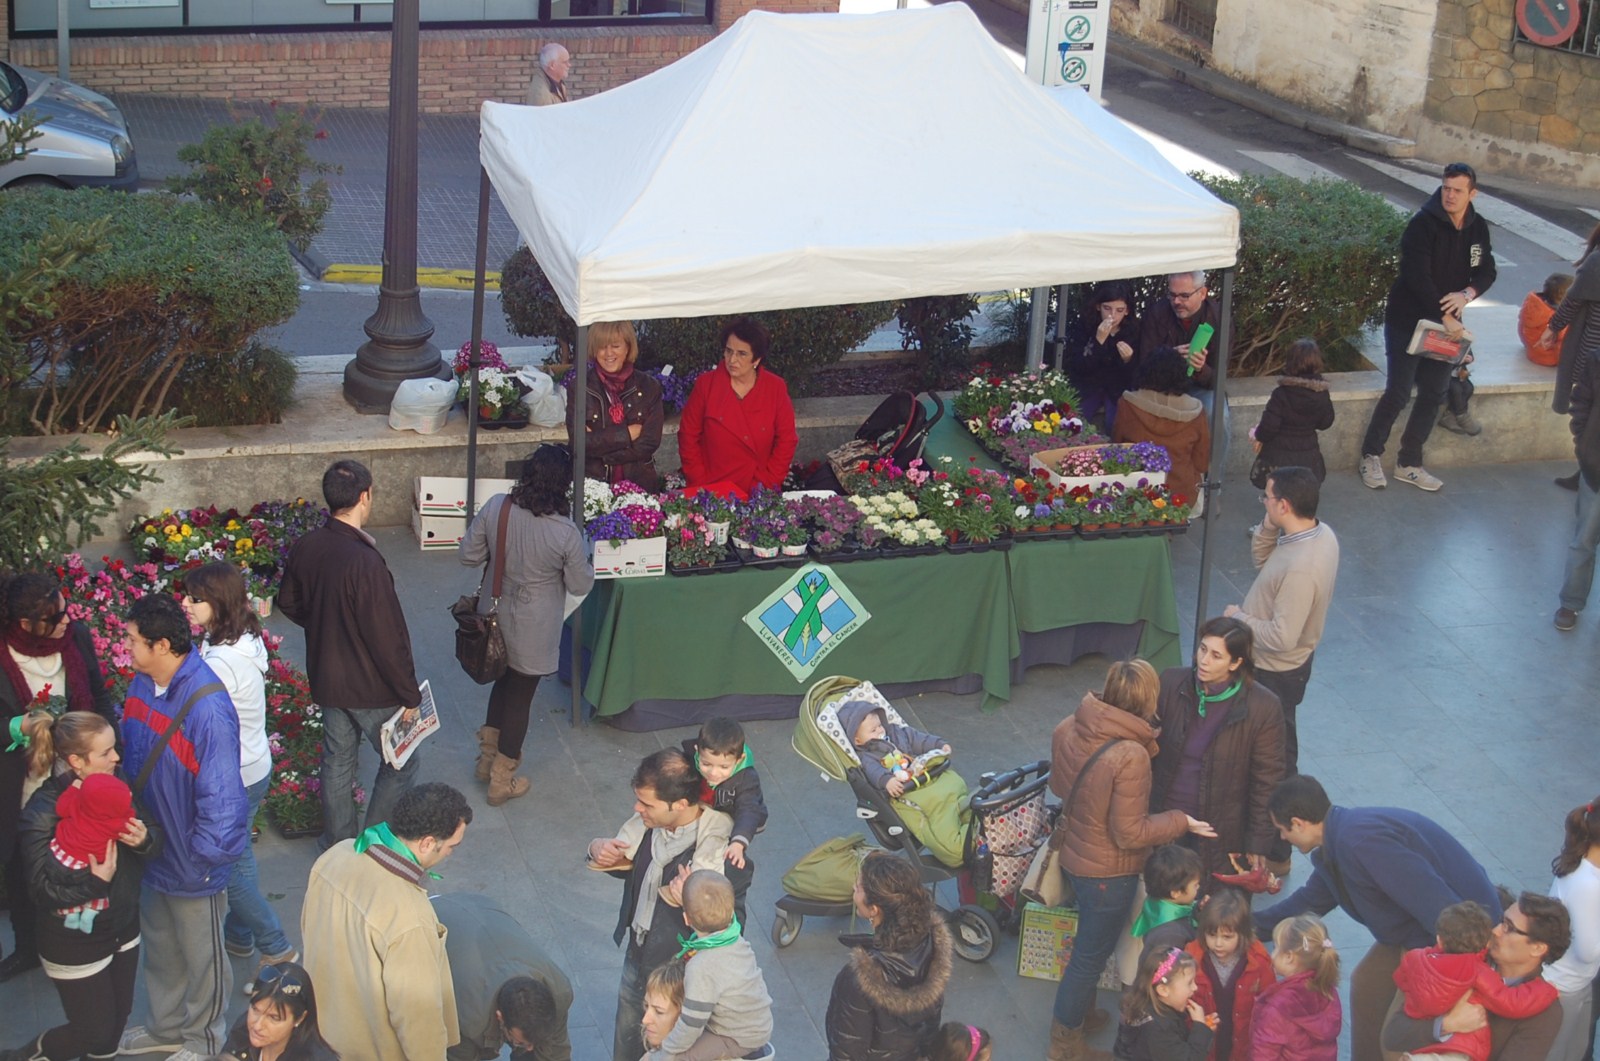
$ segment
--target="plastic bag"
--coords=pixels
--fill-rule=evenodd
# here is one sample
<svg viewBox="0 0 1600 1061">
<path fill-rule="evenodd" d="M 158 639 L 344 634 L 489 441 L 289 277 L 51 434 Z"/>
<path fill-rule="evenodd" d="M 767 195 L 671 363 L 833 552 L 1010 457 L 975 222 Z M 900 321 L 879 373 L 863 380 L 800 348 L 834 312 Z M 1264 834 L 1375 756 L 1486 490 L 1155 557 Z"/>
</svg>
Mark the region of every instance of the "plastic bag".
<svg viewBox="0 0 1600 1061">
<path fill-rule="evenodd" d="M 391 404 L 389 426 L 396 430 L 414 430 L 422 434 L 431 434 L 440 430 L 448 420 L 449 412 L 457 398 L 457 384 L 454 379 L 446 380 L 424 378 L 404 380 L 400 383 Z"/>
<path fill-rule="evenodd" d="M 540 427 L 556 427 L 564 424 L 566 416 L 566 389 L 562 386 L 554 384 L 547 375 L 541 372 L 536 374 L 549 381 L 549 387 L 542 397 L 532 391 L 523 397 L 523 403 L 527 409 L 530 422 Z"/>
<path fill-rule="evenodd" d="M 524 396 L 525 403 L 531 403 L 532 400 L 546 396 L 552 392 L 555 385 L 553 379 L 547 372 L 531 367 L 523 367 L 517 371 L 516 378 L 530 389 L 528 394 Z"/>
</svg>

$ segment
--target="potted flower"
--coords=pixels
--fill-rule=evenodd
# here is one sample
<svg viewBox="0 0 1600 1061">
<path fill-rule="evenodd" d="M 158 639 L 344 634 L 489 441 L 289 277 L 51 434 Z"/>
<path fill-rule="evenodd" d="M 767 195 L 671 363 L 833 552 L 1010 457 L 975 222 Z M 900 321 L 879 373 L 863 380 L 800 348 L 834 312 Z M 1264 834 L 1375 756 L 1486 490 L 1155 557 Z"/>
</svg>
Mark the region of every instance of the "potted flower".
<svg viewBox="0 0 1600 1061">
<path fill-rule="evenodd" d="M 730 499 L 702 489 L 694 495 L 693 504 L 712 529 L 718 544 L 726 544 L 728 539 L 735 506 Z"/>
<path fill-rule="evenodd" d="M 667 562 L 672 569 L 706 569 L 725 558 L 725 544 L 717 541 L 715 532 L 703 515 L 697 512 L 685 514 L 677 526 L 667 532 Z"/>
<path fill-rule="evenodd" d="M 798 500 L 798 509 L 810 532 L 812 552 L 820 555 L 836 554 L 849 548 L 852 538 L 863 521 L 862 513 L 844 497 L 833 496 L 828 498 L 809 497 Z"/>
<path fill-rule="evenodd" d="M 776 535 L 780 551 L 784 556 L 793 557 L 805 555 L 809 535 L 807 530 L 805 516 L 803 509 L 798 501 L 785 500 L 778 506 Z"/>
</svg>

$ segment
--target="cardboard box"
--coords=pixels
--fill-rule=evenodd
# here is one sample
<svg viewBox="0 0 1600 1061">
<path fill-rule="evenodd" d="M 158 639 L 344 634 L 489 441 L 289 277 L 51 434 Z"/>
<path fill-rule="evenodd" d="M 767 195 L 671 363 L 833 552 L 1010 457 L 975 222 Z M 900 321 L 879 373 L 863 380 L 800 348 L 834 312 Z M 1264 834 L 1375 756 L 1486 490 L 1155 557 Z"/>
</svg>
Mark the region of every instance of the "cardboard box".
<svg viewBox="0 0 1600 1061">
<path fill-rule="evenodd" d="M 467 481 L 465 477 L 418 476 L 414 484 L 414 509 L 425 515 L 466 517 L 466 493 Z M 497 494 L 509 492 L 515 484 L 515 480 L 499 478 L 478 478 L 475 482 L 475 507 L 479 508 L 490 498 Z"/>
<path fill-rule="evenodd" d="M 1085 485 L 1091 489 L 1113 483 L 1120 483 L 1126 487 L 1136 486 L 1142 478 L 1151 486 L 1164 485 L 1166 478 L 1166 472 L 1142 472 L 1082 477 L 1069 477 L 1060 475 L 1055 469 L 1063 457 L 1070 453 L 1082 450 L 1097 450 L 1105 447 L 1099 446 L 1080 446 L 1043 451 L 1032 455 L 1030 459 L 1030 469 L 1045 471 L 1051 483 L 1070 489 Z"/>
<path fill-rule="evenodd" d="M 463 517 L 427 514 L 413 510 L 411 524 L 422 551 L 455 550 L 466 531 L 469 522 Z"/>
<path fill-rule="evenodd" d="M 1017 973 L 1021 976 L 1054 981 L 1060 980 L 1072 954 L 1072 945 L 1078 930 L 1078 911 L 1071 907 L 1047 907 L 1031 902 L 1024 906 L 1019 934 Z M 1113 954 L 1100 978 L 1099 987 L 1106 990 L 1121 990 Z"/>
<path fill-rule="evenodd" d="M 609 579 L 657 576 L 665 574 L 666 537 L 624 540 L 615 545 L 605 539 L 593 542 L 593 563 L 596 579 Z"/>
</svg>

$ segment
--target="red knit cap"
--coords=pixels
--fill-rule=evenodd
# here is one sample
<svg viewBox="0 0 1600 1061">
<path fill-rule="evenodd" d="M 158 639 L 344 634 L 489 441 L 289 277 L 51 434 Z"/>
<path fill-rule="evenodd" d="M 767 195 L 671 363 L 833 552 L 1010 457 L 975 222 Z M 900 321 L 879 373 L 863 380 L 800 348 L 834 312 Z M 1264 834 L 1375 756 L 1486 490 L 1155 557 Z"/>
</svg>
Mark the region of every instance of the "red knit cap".
<svg viewBox="0 0 1600 1061">
<path fill-rule="evenodd" d="M 97 860 L 104 858 L 108 842 L 116 838 L 123 832 L 133 815 L 131 790 L 125 782 L 111 774 L 93 774 L 63 791 L 57 800 L 56 808 L 60 819 L 56 827 L 55 838 L 61 849 L 74 858 L 87 862 L 91 855 Z"/>
</svg>

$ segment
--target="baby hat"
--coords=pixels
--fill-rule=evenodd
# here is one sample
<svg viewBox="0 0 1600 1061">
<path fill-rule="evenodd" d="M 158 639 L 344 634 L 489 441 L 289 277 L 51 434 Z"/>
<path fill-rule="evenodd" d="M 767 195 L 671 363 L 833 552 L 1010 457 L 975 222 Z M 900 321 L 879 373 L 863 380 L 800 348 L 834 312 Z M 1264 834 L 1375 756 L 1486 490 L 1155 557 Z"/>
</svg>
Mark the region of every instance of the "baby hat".
<svg viewBox="0 0 1600 1061">
<path fill-rule="evenodd" d="M 107 843 L 121 834 L 133 815 L 132 792 L 126 783 L 112 774 L 93 774 L 63 791 L 57 800 L 58 822 L 55 835 L 58 846 L 71 857 L 87 862 L 91 855 L 98 860 L 104 857 Z"/>
</svg>

